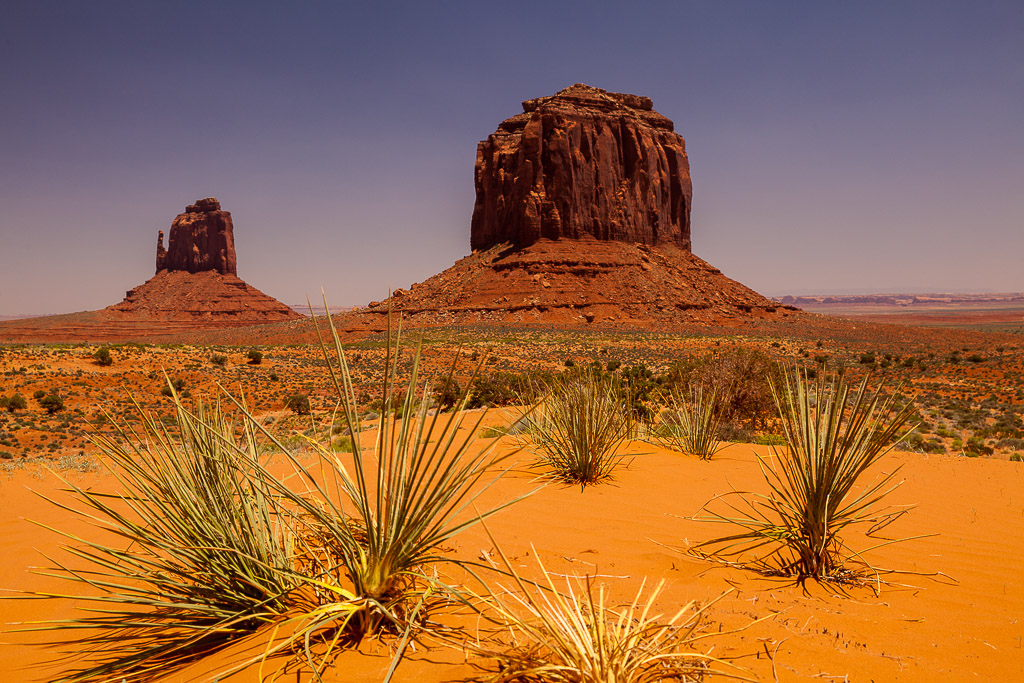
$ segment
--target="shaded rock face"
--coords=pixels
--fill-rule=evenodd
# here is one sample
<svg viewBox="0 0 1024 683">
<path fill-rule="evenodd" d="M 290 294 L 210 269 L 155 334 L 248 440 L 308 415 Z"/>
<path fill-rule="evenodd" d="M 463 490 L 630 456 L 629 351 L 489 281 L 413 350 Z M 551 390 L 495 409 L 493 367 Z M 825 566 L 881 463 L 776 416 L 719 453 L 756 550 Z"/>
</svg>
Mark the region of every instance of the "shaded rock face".
<svg viewBox="0 0 1024 683">
<path fill-rule="evenodd" d="M 215 271 L 225 275 L 237 275 L 232 217 L 230 213 L 222 210 L 219 201 L 215 198 L 198 199 L 195 204 L 187 206 L 185 212 L 177 216 L 172 223 L 167 248 L 163 248 L 163 231 L 159 232 L 157 245 L 156 270 L 159 274 L 160 270 L 194 272 Z"/>
<path fill-rule="evenodd" d="M 472 221 L 471 246 L 474 251 L 509 242 L 520 247 L 545 239 L 579 239 L 587 236 L 602 240 L 673 246 L 689 251 L 692 188 L 684 139 L 673 131 L 673 122 L 655 111 L 649 98 L 605 91 L 578 83 L 552 96 L 523 101 L 524 112 L 502 122 L 497 131 L 478 144 L 475 173 L 476 199 Z"/>
</svg>

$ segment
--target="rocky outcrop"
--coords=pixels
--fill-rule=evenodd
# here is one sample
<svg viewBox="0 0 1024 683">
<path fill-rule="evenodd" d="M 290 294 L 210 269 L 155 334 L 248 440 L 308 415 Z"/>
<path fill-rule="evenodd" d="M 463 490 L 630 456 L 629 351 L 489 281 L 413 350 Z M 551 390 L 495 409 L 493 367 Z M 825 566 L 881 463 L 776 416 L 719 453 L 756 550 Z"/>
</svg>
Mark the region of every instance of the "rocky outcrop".
<svg viewBox="0 0 1024 683">
<path fill-rule="evenodd" d="M 523 101 L 524 112 L 500 123 L 496 132 L 478 144 L 475 174 L 476 196 L 471 233 L 471 249 L 480 251 L 505 242 L 522 248 L 543 239 L 583 238 L 671 246 L 690 251 L 691 180 L 684 139 L 673 131 L 672 121 L 653 110 L 652 99 L 576 84 L 551 96 Z"/>
<path fill-rule="evenodd" d="M 215 198 L 198 199 L 195 204 L 187 206 L 185 212 L 177 216 L 172 223 L 166 251 L 163 246 L 163 231 L 159 232 L 157 248 L 156 269 L 158 273 L 162 270 L 194 273 L 213 271 L 226 275 L 237 275 L 232 218 L 229 212 L 221 210 L 220 202 Z"/>
</svg>

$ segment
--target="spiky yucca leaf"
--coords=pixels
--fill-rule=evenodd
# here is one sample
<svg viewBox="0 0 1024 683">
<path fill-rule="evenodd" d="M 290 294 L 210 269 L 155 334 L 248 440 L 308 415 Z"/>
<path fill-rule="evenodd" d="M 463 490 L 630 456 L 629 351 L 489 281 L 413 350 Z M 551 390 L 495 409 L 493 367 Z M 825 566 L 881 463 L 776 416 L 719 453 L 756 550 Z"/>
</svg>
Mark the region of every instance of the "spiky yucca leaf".
<svg viewBox="0 0 1024 683">
<path fill-rule="evenodd" d="M 579 484 L 582 488 L 611 478 L 624 457 L 616 453 L 627 436 L 626 419 L 612 383 L 602 377 L 587 372 L 550 386 L 546 397 L 528 418 L 530 427 L 527 433 L 536 452 L 537 463 L 554 480 L 569 484 Z"/>
<path fill-rule="evenodd" d="M 659 428 L 656 432 L 656 438 L 661 445 L 669 449 L 694 455 L 703 460 L 710 460 L 724 445 L 718 438 L 718 433 L 721 423 L 716 391 L 705 392 L 702 386 L 691 387 L 687 398 L 674 393 L 670 398 L 671 410 L 666 413 Z"/>
<path fill-rule="evenodd" d="M 877 508 L 878 503 L 900 483 L 893 481 L 900 467 L 881 474 L 874 482 L 861 486 L 862 475 L 901 439 L 913 411 L 910 403 L 898 409 L 896 394 L 885 398 L 882 387 L 871 393 L 866 376 L 854 395 L 844 376 L 821 373 L 814 385 L 798 371 L 786 374 L 783 388 L 771 383 L 786 443 L 784 447 L 773 448 L 770 464 L 761 463 L 768 488 L 767 494 L 733 492 L 741 498 L 741 503 L 728 504 L 728 512 L 710 512 L 702 519 L 739 525 L 745 531 L 699 544 L 695 550 L 717 558 L 749 562 L 765 572 L 789 576 L 840 580 L 861 575 L 871 567 L 843 540 L 843 532 L 860 525 L 870 534 L 881 529 L 907 509 Z"/>
<path fill-rule="evenodd" d="M 87 655 L 87 663 L 58 681 L 143 681 L 195 657 L 217 649 L 232 638 L 280 618 L 288 608 L 288 593 L 300 584 L 291 571 L 291 538 L 276 518 L 270 493 L 244 464 L 256 460 L 255 432 L 246 428 L 240 441 L 218 406 L 189 413 L 174 394 L 176 430 L 169 430 L 136 405 L 142 419 L 141 433 L 119 427 L 115 438 L 98 435 L 94 440 L 106 457 L 105 463 L 120 487 L 120 492 L 106 493 L 66 483 L 78 507 L 53 502 L 72 514 L 83 517 L 104 533 L 83 538 L 57 528 L 47 527 L 74 543 L 66 548 L 76 559 L 66 563 L 49 558 L 54 566 L 39 572 L 83 585 L 82 594 L 29 593 L 29 597 L 74 599 L 82 603 L 83 617 L 25 625 L 32 629 L 83 633 L 63 644 L 69 652 Z"/>
</svg>

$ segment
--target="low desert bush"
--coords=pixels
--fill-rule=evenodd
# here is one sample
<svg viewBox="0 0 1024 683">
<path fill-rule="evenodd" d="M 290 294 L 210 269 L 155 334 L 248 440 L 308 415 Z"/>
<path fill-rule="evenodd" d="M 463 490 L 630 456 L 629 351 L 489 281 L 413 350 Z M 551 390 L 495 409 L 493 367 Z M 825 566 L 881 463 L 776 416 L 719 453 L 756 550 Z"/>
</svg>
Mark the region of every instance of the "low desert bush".
<svg viewBox="0 0 1024 683">
<path fill-rule="evenodd" d="M 781 376 L 778 365 L 767 355 L 760 351 L 741 348 L 723 350 L 704 357 L 691 358 L 678 361 L 659 379 L 666 395 L 688 393 L 694 385 L 699 386 L 707 393 L 716 393 L 722 424 L 745 429 L 749 431 L 764 429 L 776 412 L 771 389 L 771 381 L 779 382 Z"/>
<path fill-rule="evenodd" d="M 14 412 L 18 410 L 23 410 L 27 408 L 27 402 L 24 396 L 19 393 L 15 393 L 9 397 L 0 397 L 0 409 L 5 409 L 9 412 Z"/>
<path fill-rule="evenodd" d="M 659 443 L 669 449 L 694 455 L 703 460 L 710 460 L 724 444 L 719 441 L 719 431 L 721 420 L 717 397 L 714 391 L 707 392 L 699 385 L 694 385 L 685 397 L 674 393 L 670 399 L 671 408 L 663 413 L 661 424 L 655 434 Z"/>
<path fill-rule="evenodd" d="M 468 398 L 464 394 L 453 412 L 442 418 L 438 412 L 430 416 L 427 403 L 416 399 L 420 368 L 420 350 L 413 355 L 408 383 L 400 389 L 396 379 L 398 339 L 392 349 L 390 332 L 382 393 L 384 405 L 377 423 L 377 437 L 369 451 L 360 439 L 352 439 L 351 465 L 343 465 L 331 451 L 313 442 L 320 466 L 311 469 L 285 451 L 296 477 L 304 481 L 309 491 L 297 491 L 295 485 L 275 478 L 269 481 L 287 508 L 296 510 L 302 527 L 297 534 L 303 545 L 302 575 L 315 578 L 317 602 L 296 619 L 302 639 L 323 635 L 329 650 L 336 642 L 383 630 L 407 633 L 424 625 L 416 615 L 427 612 L 433 596 L 451 595 L 430 568 L 446 563 L 466 564 L 443 554 L 440 547 L 457 534 L 520 499 L 509 499 L 493 508 L 477 509 L 478 498 L 503 474 L 498 472 L 485 482 L 486 472 L 509 456 L 495 456 L 493 449 L 473 447 L 483 414 L 460 435 L 466 415 L 462 409 Z M 332 322 L 328 317 L 336 357 L 332 360 L 322 339 L 321 343 L 343 417 L 353 435 L 362 421 L 347 363 Z M 401 395 L 405 404 L 401 421 L 391 402 Z M 325 472 L 324 479 L 313 478 L 310 473 L 314 469 Z"/>
<path fill-rule="evenodd" d="M 92 355 L 97 365 L 105 367 L 113 364 L 113 359 L 111 355 L 109 347 L 101 347 Z"/>
<path fill-rule="evenodd" d="M 705 515 L 697 518 L 740 526 L 740 532 L 696 545 L 697 553 L 714 559 L 744 562 L 770 574 L 831 580 L 854 579 L 871 570 L 859 553 L 847 546 L 842 534 L 853 527 L 864 527 L 869 535 L 888 525 L 907 509 L 877 508 L 878 503 L 899 484 L 893 481 L 900 467 L 878 474 L 874 482 L 862 483 L 865 473 L 903 436 L 912 405 L 897 409 L 895 396 L 885 397 L 881 388 L 871 393 L 866 376 L 853 396 L 844 376 L 821 374 L 813 385 L 797 370 L 779 387 L 772 384 L 786 445 L 773 449 L 773 458 L 761 464 L 768 492 L 725 494 L 711 502 L 740 498 L 722 513 L 704 506 Z"/>
<path fill-rule="evenodd" d="M 284 407 L 297 415 L 308 415 L 311 411 L 311 407 L 308 394 L 302 393 L 294 393 L 287 397 L 284 402 Z"/>
<path fill-rule="evenodd" d="M 260 365 L 263 360 L 263 353 L 256 349 L 250 349 L 247 354 L 247 361 L 249 365 Z"/>
<path fill-rule="evenodd" d="M 215 354 L 210 357 L 210 362 L 215 365 L 224 367 L 227 363 L 228 359 L 226 355 L 219 354 Z"/>
<path fill-rule="evenodd" d="M 627 435 L 627 423 L 616 392 L 611 382 L 594 374 L 580 373 L 565 381 L 552 382 L 547 395 L 528 417 L 529 423 L 528 434 L 537 458 L 536 463 L 552 478 L 563 483 L 578 484 L 583 487 L 611 478 L 615 469 L 622 464 L 622 457 L 616 453 Z"/>
<path fill-rule="evenodd" d="M 168 397 L 173 397 L 176 393 L 180 394 L 186 386 L 186 381 L 180 378 L 176 378 L 172 380 L 168 379 L 161 389 L 161 395 Z"/>
<path fill-rule="evenodd" d="M 40 405 L 48 414 L 52 415 L 64 409 L 65 405 L 64 399 L 58 393 L 49 393 L 39 398 L 38 401 Z"/>
</svg>

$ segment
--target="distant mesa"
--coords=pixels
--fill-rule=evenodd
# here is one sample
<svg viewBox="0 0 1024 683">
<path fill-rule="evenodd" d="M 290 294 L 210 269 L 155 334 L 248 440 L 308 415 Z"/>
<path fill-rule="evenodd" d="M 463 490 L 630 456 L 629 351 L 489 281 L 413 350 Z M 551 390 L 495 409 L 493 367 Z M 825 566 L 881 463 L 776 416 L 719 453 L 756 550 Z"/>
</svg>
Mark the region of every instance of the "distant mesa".
<svg viewBox="0 0 1024 683">
<path fill-rule="evenodd" d="M 651 98 L 607 91 L 577 83 L 551 96 L 523 101 L 523 112 L 501 122 L 496 132 L 478 144 L 475 174 L 476 197 L 471 230 L 471 249 L 484 250 L 504 242 L 523 248 L 541 239 L 586 238 L 651 245 L 669 244 L 690 251 L 690 229 L 691 181 L 684 139 L 674 131 L 673 121 L 654 111 Z"/>
<path fill-rule="evenodd" d="M 0 341 L 95 341 L 179 339 L 200 330 L 254 326 L 297 319 L 303 317 L 287 306 L 237 278 L 233 223 L 230 213 L 222 210 L 217 198 L 199 199 L 175 218 L 171 226 L 167 249 L 163 244 L 163 230 L 158 233 L 155 276 L 129 291 L 123 301 L 101 310 L 0 323 Z"/>
<path fill-rule="evenodd" d="M 215 198 L 206 198 L 198 200 L 175 218 L 172 224 L 167 249 L 163 245 L 164 232 L 159 230 L 157 245 L 156 270 L 181 271 L 191 273 L 214 271 L 227 275 L 237 275 L 237 271 L 232 218 L 229 212 L 221 210 L 220 202 Z"/>
</svg>

